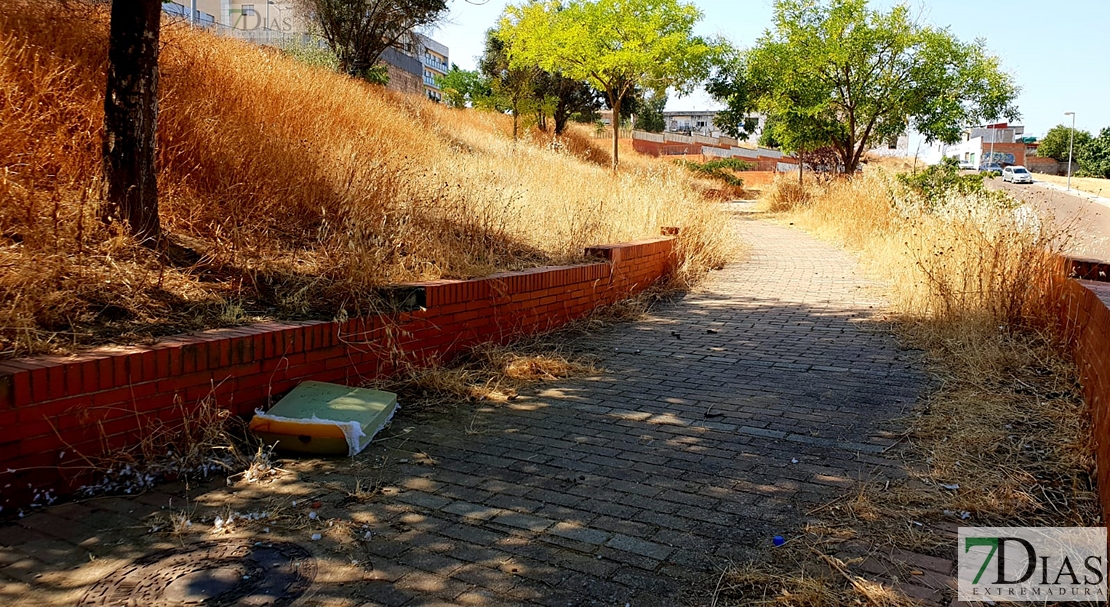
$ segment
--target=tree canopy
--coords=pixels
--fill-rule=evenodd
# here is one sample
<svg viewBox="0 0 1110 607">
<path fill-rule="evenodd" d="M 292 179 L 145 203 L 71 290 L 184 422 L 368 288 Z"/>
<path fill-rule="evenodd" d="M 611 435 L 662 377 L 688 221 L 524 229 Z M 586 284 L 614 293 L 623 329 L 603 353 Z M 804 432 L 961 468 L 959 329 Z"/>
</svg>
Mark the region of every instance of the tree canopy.
<svg viewBox="0 0 1110 607">
<path fill-rule="evenodd" d="M 1068 161 L 1069 147 L 1071 145 L 1072 129 L 1069 125 L 1060 124 L 1050 129 L 1040 141 L 1037 150 L 1037 156 L 1052 158 L 1064 162 Z M 1077 129 L 1074 134 L 1074 150 L 1077 151 L 1093 138 L 1089 132 Z"/>
<path fill-rule="evenodd" d="M 1092 138 L 1081 147 L 1076 144 L 1076 158 L 1083 174 L 1095 177 L 1110 178 L 1110 127 L 1102 129 L 1098 137 Z"/>
<path fill-rule="evenodd" d="M 904 4 L 885 12 L 869 9 L 866 0 L 775 0 L 773 25 L 750 50 L 710 84 L 710 93 L 727 105 L 734 131 L 751 132 L 739 121 L 757 111 L 767 115 L 773 138 L 789 151 L 807 150 L 830 145 L 837 151 L 844 170 L 853 173 L 865 152 L 914 128 L 929 141 L 957 142 L 964 127 L 1003 117 L 1014 121 L 1020 116 L 1014 104 L 1018 89 L 1011 76 L 1001 70 L 998 58 L 987 53 L 981 40 L 964 44 L 948 31 L 915 22 Z"/>
<path fill-rule="evenodd" d="M 487 30 L 484 52 L 479 61 L 479 70 L 488 81 L 500 103 L 510 110 L 513 118 L 513 139 L 518 137 L 520 114 L 539 111 L 541 100 L 536 98 L 535 83 L 541 69 L 537 66 L 511 62 L 508 47 L 505 40 L 497 29 Z"/>
<path fill-rule="evenodd" d="M 452 107 L 460 108 L 481 106 L 482 100 L 489 98 L 493 93 L 488 82 L 478 70 L 463 70 L 453 63 L 447 73 L 436 78 L 437 84 L 443 93 L 445 103 Z"/>
<path fill-rule="evenodd" d="M 666 123 L 664 112 L 668 99 L 666 93 L 655 92 L 650 96 L 643 100 L 642 106 L 637 113 L 637 128 L 650 132 L 657 133 L 663 132 L 666 128 Z"/>
<path fill-rule="evenodd" d="M 521 67 L 536 66 L 572 79 L 587 81 L 605 95 L 616 116 L 621 114 L 621 99 L 637 85 L 659 91 L 672 87 L 684 92 L 703 78 L 710 63 L 719 53 L 720 44 L 693 35 L 693 26 L 703 15 L 694 5 L 671 0 L 533 0 L 523 4 L 507 7 L 499 28 L 508 45 L 511 64 Z M 613 169 L 619 165 L 618 146 L 619 120 L 613 120 Z"/>
<path fill-rule="evenodd" d="M 372 71 L 383 52 L 389 47 L 399 43 L 414 44 L 412 30 L 436 22 L 447 10 L 447 0 L 300 0 L 308 14 L 319 26 L 324 37 L 338 58 L 341 70 L 352 76 L 381 78 Z"/>
</svg>

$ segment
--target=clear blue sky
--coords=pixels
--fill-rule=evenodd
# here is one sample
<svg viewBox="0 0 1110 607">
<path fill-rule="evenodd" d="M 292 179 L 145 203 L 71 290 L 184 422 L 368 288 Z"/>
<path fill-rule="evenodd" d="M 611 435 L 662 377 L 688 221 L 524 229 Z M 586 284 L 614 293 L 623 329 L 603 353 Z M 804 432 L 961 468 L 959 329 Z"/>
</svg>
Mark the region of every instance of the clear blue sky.
<svg viewBox="0 0 1110 607">
<path fill-rule="evenodd" d="M 907 3 L 929 24 L 948 28 L 964 42 L 984 37 L 988 48 L 1002 59 L 1003 68 L 1014 75 L 1022 90 L 1018 103 L 1028 135 L 1040 136 L 1052 126 L 1071 120 L 1062 113 L 1076 111 L 1076 127 L 1096 133 L 1110 124 L 1110 0 L 1015 0 L 995 2 L 972 0 L 911 0 Z M 507 0 L 450 0 L 451 13 L 448 21 L 433 34 L 436 39 L 450 47 L 451 61 L 466 69 L 473 69 L 482 50 L 484 32 L 495 23 Z M 693 0 L 706 16 L 698 26 L 698 34 L 722 34 L 739 47 L 749 47 L 771 23 L 772 0 Z M 703 93 L 669 101 L 668 109 L 708 109 L 716 107 Z M 885 8 L 899 4 L 897 0 L 872 0 L 872 6 Z"/>
</svg>

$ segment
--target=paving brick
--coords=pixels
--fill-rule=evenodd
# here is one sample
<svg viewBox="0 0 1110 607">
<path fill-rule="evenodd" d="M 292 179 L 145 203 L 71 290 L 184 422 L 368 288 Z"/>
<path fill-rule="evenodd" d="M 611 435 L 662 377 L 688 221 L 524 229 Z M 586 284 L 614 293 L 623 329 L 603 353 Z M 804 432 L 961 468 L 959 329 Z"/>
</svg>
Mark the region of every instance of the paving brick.
<svg viewBox="0 0 1110 607">
<path fill-rule="evenodd" d="M 593 545 L 600 545 L 605 543 L 613 534 L 606 531 L 578 526 L 570 523 L 561 522 L 548 529 L 547 533 L 561 537 Z"/>
<path fill-rule="evenodd" d="M 542 531 L 553 525 L 554 521 L 543 518 L 515 512 L 508 512 L 497 515 L 490 520 L 491 522 L 516 528 L 536 532 Z"/>
<path fill-rule="evenodd" d="M 605 545 L 612 548 L 629 552 L 657 560 L 662 560 L 674 550 L 667 546 L 624 535 L 618 534 L 608 540 Z"/>
<path fill-rule="evenodd" d="M 397 499 L 406 503 L 434 510 L 443 508 L 451 503 L 451 499 L 418 491 L 410 491 L 401 492 Z"/>
<path fill-rule="evenodd" d="M 442 508 L 442 512 L 453 514 L 464 517 L 482 520 L 488 520 L 502 513 L 504 510 L 490 506 L 460 501 L 454 502 Z"/>
</svg>

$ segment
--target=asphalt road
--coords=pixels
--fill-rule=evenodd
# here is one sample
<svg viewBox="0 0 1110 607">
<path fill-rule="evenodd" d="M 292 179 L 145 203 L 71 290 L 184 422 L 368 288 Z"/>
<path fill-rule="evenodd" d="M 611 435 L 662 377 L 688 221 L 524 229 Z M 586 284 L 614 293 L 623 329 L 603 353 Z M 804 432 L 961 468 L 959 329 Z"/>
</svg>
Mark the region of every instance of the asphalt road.
<svg viewBox="0 0 1110 607">
<path fill-rule="evenodd" d="M 1074 256 L 1110 262 L 1110 206 L 1091 201 L 1080 192 L 1068 193 L 1034 184 L 1015 184 L 1003 182 L 1000 177 L 985 181 L 987 188 L 1007 190 L 1017 199 L 1024 201 L 1053 217 L 1057 225 L 1065 227 L 1071 235 L 1064 247 L 1066 252 Z"/>
</svg>

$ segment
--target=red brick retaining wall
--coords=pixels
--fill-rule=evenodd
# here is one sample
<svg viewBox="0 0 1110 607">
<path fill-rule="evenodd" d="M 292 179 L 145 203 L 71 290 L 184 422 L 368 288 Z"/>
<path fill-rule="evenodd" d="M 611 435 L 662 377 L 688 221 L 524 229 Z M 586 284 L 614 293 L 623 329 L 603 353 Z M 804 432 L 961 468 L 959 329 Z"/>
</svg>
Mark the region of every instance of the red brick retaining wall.
<svg viewBox="0 0 1110 607">
<path fill-rule="evenodd" d="M 576 266 L 538 268 L 469 280 L 442 280 L 406 285 L 390 290 L 393 301 L 404 311 L 334 322 L 268 322 L 163 339 L 151 346 L 101 348 L 75 356 L 14 359 L 0 363 L 0 507 L 0 516 L 30 501 L 35 492 L 49 487 L 64 493 L 89 467 L 77 454 L 93 457 L 135 443 L 141 430 L 155 420 L 178 422 L 208 397 L 236 414 L 246 415 L 308 379 L 354 385 L 389 374 L 400 365 L 444 359 L 482 342 L 505 342 L 517 337 L 549 330 L 651 286 L 672 271 L 673 237 L 588 248 L 586 253 L 606 261 Z"/>
<path fill-rule="evenodd" d="M 1110 520 L 1110 306 L 1110 283 L 1079 280 L 1065 280 L 1062 286 L 1060 319 L 1072 348 L 1079 372 L 1085 400 L 1091 414 L 1096 453 L 1097 479 L 1104 519 Z"/>
</svg>

